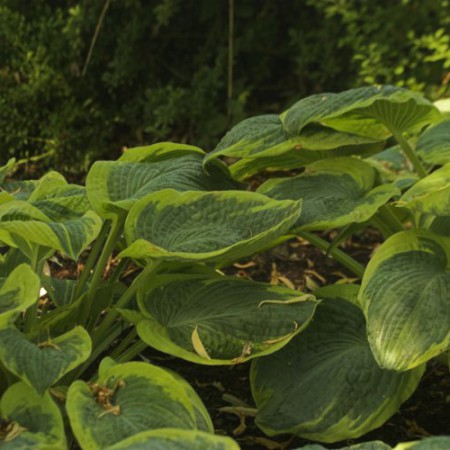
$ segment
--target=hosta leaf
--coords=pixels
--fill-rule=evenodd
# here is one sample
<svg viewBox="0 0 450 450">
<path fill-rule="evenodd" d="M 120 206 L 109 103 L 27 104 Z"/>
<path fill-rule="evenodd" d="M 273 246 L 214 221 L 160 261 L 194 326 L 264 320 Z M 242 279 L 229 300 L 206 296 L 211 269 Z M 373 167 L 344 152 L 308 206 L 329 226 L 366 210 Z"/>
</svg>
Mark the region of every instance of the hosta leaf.
<svg viewBox="0 0 450 450">
<path fill-rule="evenodd" d="M 0 205 L 0 240 L 13 247 L 17 247 L 32 260 L 39 246 L 54 250 L 58 250 L 76 260 L 79 255 L 97 236 L 101 227 L 101 220 L 93 211 L 89 211 L 81 217 L 76 218 L 61 222 L 54 222 L 36 207 L 25 201 L 16 200 Z"/>
<path fill-rule="evenodd" d="M 184 156 L 190 154 L 196 154 L 204 156 L 205 152 L 201 149 L 197 147 L 189 145 L 169 142 L 161 142 L 149 146 L 141 147 L 137 147 L 125 150 L 119 159 L 119 161 L 135 162 L 152 162 Z"/>
<path fill-rule="evenodd" d="M 392 132 L 401 133 L 408 130 L 419 130 L 427 124 L 439 120 L 441 116 L 436 107 L 418 94 L 404 89 L 391 86 L 373 86 L 349 90 L 336 94 L 330 93 L 318 94 L 302 99 L 281 115 L 281 119 L 287 132 L 292 135 L 301 135 L 308 126 L 315 125 L 320 125 L 332 128 L 341 132 L 352 133 L 380 140 L 388 138 Z"/>
<path fill-rule="evenodd" d="M 0 328 L 4 328 L 15 320 L 18 316 L 20 312 L 24 311 L 30 306 L 34 304 L 37 300 L 40 284 L 39 278 L 27 264 L 21 264 L 13 270 L 9 276 L 5 279 L 0 279 Z"/>
<path fill-rule="evenodd" d="M 253 361 L 251 372 L 251 387 L 258 411 L 256 418 L 257 425 L 268 435 L 292 433 L 305 438 L 325 442 L 332 442 L 358 437 L 383 424 L 414 391 L 425 367 L 401 373 L 381 369 L 375 361 L 367 341 L 364 316 L 358 307 L 335 294 L 333 299 L 326 299 L 318 306 L 313 320 L 307 329 L 281 350 L 270 355 Z"/>
<path fill-rule="evenodd" d="M 72 429 L 81 447 L 88 449 L 104 449 L 141 432 L 164 428 L 197 429 L 196 413 L 184 384 L 168 371 L 146 363 L 133 362 L 117 365 L 108 364 L 101 368 L 98 381 L 90 385 L 82 381 L 76 381 L 69 388 L 66 405 Z"/>
<path fill-rule="evenodd" d="M 329 130 L 322 127 L 310 130 L 299 137 L 292 137 L 284 130 L 278 115 L 265 115 L 244 120 L 233 128 L 221 141 L 215 150 L 207 155 L 204 161 L 205 165 L 221 156 L 225 156 L 240 159 L 232 164 L 230 170 L 234 178 L 240 180 L 264 170 L 286 170 L 302 166 L 315 161 L 331 157 L 355 154 L 364 154 L 381 149 L 378 141 L 368 138 Z"/>
<path fill-rule="evenodd" d="M 232 439 L 228 437 L 216 435 L 195 430 L 186 430 L 170 428 L 161 429 L 143 432 L 122 441 L 106 449 L 107 450 L 146 450 L 148 449 L 159 450 L 239 450 L 238 444 Z"/>
<path fill-rule="evenodd" d="M 175 281 L 149 291 L 146 287 L 138 295 L 138 301 L 146 320 L 139 322 L 137 331 L 143 341 L 159 350 L 193 362 L 210 365 L 233 364 L 244 362 L 252 358 L 274 352 L 285 345 L 308 324 L 312 317 L 317 303 L 313 297 L 293 290 L 231 277 L 216 276 L 197 280 Z"/>
<path fill-rule="evenodd" d="M 225 174 L 219 168 L 213 168 L 211 174 L 207 174 L 202 167 L 203 154 L 186 152 L 188 154 L 152 162 L 118 161 L 98 161 L 92 167 L 88 175 L 86 183 L 88 197 L 95 211 L 103 217 L 111 218 L 117 215 L 123 215 L 140 199 L 150 193 L 169 188 L 180 191 L 195 190 L 193 191 L 231 189 L 236 189 L 236 184 L 227 178 Z"/>
<path fill-rule="evenodd" d="M 404 206 L 413 209 L 418 212 L 431 214 L 439 216 L 446 216 L 450 215 L 450 162 L 419 181 L 406 192 L 397 203 L 400 206 Z"/>
<path fill-rule="evenodd" d="M 360 299 L 367 319 L 368 338 L 374 355 L 381 367 L 397 370 L 407 370 L 423 363 L 447 349 L 450 343 L 450 286 L 449 255 L 445 249 L 445 244 L 440 237 L 424 230 L 413 230 L 395 234 L 382 245 L 370 262 L 363 277 Z"/>
<path fill-rule="evenodd" d="M 275 201 L 257 193 L 236 191 L 220 192 L 186 192 L 182 193 L 172 190 L 164 190 L 148 196 L 136 203 L 129 213 L 125 226 L 125 234 L 129 247 L 120 253 L 119 257 L 127 256 L 139 259 L 150 258 L 179 261 L 233 261 L 254 253 L 268 245 L 275 239 L 290 229 L 298 217 L 301 203 L 292 201 Z"/>
<path fill-rule="evenodd" d="M 63 420 L 59 409 L 47 392 L 41 397 L 31 388 L 24 383 L 18 382 L 10 387 L 4 394 L 0 402 L 0 409 L 2 421 L 7 421 L 7 424 L 2 423 L 2 435 L 0 439 L 0 449 L 5 450 L 25 450 L 29 449 L 44 450 L 63 450 L 67 448 Z M 3 432 L 4 427 L 9 427 L 10 431 L 4 437 Z"/>
<path fill-rule="evenodd" d="M 52 339 L 46 338 L 38 344 L 33 343 L 26 339 L 24 335 L 14 328 L 0 330 L 0 358 L 5 367 L 36 390 L 41 396 L 45 391 L 63 376 L 86 360 L 91 353 L 91 341 L 88 333 L 82 327 L 78 326 L 65 334 Z"/>
<path fill-rule="evenodd" d="M 65 305 L 69 305 L 74 295 L 75 291 L 77 287 L 77 281 L 69 279 L 59 279 L 51 277 L 42 277 L 42 283 L 54 305 L 60 307 Z M 87 287 L 86 285 L 79 295 L 81 295 L 86 291 Z"/>
<path fill-rule="evenodd" d="M 1 184 L 1 188 L 4 193 L 8 193 L 13 199 L 20 200 L 27 200 L 31 194 L 34 190 L 38 182 L 37 180 L 15 180 L 13 181 L 8 181 Z"/>
<path fill-rule="evenodd" d="M 423 133 L 421 134 L 417 142 L 416 149 L 417 155 L 426 162 L 431 164 L 442 165 L 450 162 L 450 120 L 446 120 L 428 129 Z"/>
<path fill-rule="evenodd" d="M 340 447 L 339 450 L 392 450 L 392 447 L 380 441 L 373 441 L 342 447 Z M 327 450 L 327 448 L 317 444 L 306 445 L 306 446 L 295 449 L 296 450 Z"/>
<path fill-rule="evenodd" d="M 423 439 L 422 441 L 403 443 L 397 445 L 394 450 L 447 450 L 450 446 L 450 436 L 437 436 Z"/>
<path fill-rule="evenodd" d="M 302 200 L 302 213 L 294 227 L 304 230 L 321 230 L 342 227 L 352 223 L 365 222 L 384 204 L 393 196 L 401 192 L 393 185 L 384 185 L 373 188 L 375 177 L 375 171 L 369 164 L 354 158 L 344 157 L 319 161 L 309 165 L 301 175 L 294 177 L 271 179 L 261 185 L 257 192 L 279 200 Z"/>
</svg>

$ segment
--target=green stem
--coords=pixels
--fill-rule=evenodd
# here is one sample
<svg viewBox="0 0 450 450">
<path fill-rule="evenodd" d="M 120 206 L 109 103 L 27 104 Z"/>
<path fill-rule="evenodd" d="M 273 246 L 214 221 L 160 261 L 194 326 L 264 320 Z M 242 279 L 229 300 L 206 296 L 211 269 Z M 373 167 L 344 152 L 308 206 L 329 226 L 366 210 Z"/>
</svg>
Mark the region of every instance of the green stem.
<svg viewBox="0 0 450 450">
<path fill-rule="evenodd" d="M 37 317 L 39 298 L 37 298 L 34 304 L 29 307 L 26 311 L 25 315 L 24 332 L 27 333 L 31 333 L 36 328 L 37 322 Z M 30 262 L 33 269 L 36 274 L 41 278 L 43 267 L 43 261 L 38 261 L 38 249 L 34 253 L 33 257 Z"/>
<path fill-rule="evenodd" d="M 393 131 L 393 134 L 396 140 L 399 144 L 405 154 L 412 164 L 414 168 L 420 177 L 423 178 L 427 176 L 427 172 L 413 149 L 405 138 L 403 138 L 402 133 Z"/>
<path fill-rule="evenodd" d="M 115 360 L 120 357 L 134 340 L 136 339 L 137 335 L 136 327 L 133 326 L 129 333 L 128 334 L 112 352 L 111 351 L 110 357 Z"/>
<path fill-rule="evenodd" d="M 93 274 L 89 291 L 85 300 L 85 301 L 80 304 L 79 325 L 85 326 L 89 318 L 93 303 L 95 299 L 96 293 L 102 278 L 104 269 L 109 258 L 113 251 L 116 244 L 116 240 L 121 231 L 123 220 L 116 218 L 112 221 L 111 229 L 99 259 L 97 263 Z"/>
<path fill-rule="evenodd" d="M 380 231 L 384 238 L 385 239 L 387 239 L 394 234 L 393 230 L 388 226 L 378 212 L 376 214 L 372 216 L 370 220 L 375 228 L 376 228 Z"/>
<path fill-rule="evenodd" d="M 72 299 L 72 303 L 76 301 L 80 296 L 84 287 L 86 284 L 90 275 L 95 262 L 97 259 L 99 254 L 103 247 L 104 242 L 108 233 L 109 227 L 109 223 L 105 222 L 93 246 L 86 262 L 82 273 L 79 279 Z"/>
<path fill-rule="evenodd" d="M 110 283 L 112 284 L 118 281 L 119 281 L 120 277 L 129 263 L 129 259 L 127 258 L 123 258 L 116 267 L 111 277 L 110 278 Z"/>
<path fill-rule="evenodd" d="M 160 266 L 160 262 L 148 262 L 142 272 L 134 279 L 132 283 L 120 298 L 114 306 L 114 309 L 110 309 L 102 323 L 99 326 L 95 332 L 93 338 L 94 347 L 100 342 L 101 342 L 114 322 L 120 315 L 118 309 L 126 307 L 133 298 L 141 285 L 148 277 L 151 274 Z"/>
<path fill-rule="evenodd" d="M 109 330 L 108 336 L 97 346 L 93 350 L 91 354 L 84 364 L 75 371 L 69 374 L 68 379 L 64 378 L 62 381 L 68 385 L 80 377 L 99 357 L 99 356 L 109 348 L 113 341 L 117 339 L 123 331 L 121 324 L 116 324 L 113 328 Z"/>
<path fill-rule="evenodd" d="M 338 249 L 332 249 L 330 254 L 333 258 L 344 266 L 348 269 L 354 274 L 360 278 L 363 276 L 365 269 L 363 265 L 362 265 L 353 258 L 342 251 Z M 325 252 L 329 249 L 330 243 L 315 234 L 308 232 L 303 231 L 296 233 L 301 237 L 307 240 L 312 244 L 317 247 L 321 250 Z"/>
<path fill-rule="evenodd" d="M 123 363 L 127 362 L 131 360 L 141 353 L 147 346 L 148 345 L 143 342 L 144 341 L 138 340 L 123 353 L 118 357 L 116 361 L 119 363 Z"/>
<path fill-rule="evenodd" d="M 393 208 L 389 205 L 383 205 L 379 208 L 379 212 L 381 216 L 386 223 L 391 229 L 394 233 L 402 231 L 404 231 L 404 227 L 402 223 L 392 209 Z"/>
</svg>

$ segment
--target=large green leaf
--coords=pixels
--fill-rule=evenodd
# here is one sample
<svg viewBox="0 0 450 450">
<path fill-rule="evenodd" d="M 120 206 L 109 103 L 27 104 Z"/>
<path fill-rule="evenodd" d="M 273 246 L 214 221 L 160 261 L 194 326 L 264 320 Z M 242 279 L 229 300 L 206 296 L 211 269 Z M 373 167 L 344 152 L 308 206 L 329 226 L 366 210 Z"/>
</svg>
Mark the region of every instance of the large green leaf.
<svg viewBox="0 0 450 450">
<path fill-rule="evenodd" d="M 70 387 L 68 392 L 66 406 L 71 425 L 76 438 L 83 449 L 104 449 L 141 432 L 163 428 L 198 429 L 197 414 L 191 400 L 191 395 L 187 392 L 185 382 L 180 382 L 178 377 L 163 369 L 146 363 L 134 362 L 116 365 L 109 362 L 101 364 L 98 381 L 88 384 L 82 381 L 76 381 Z M 206 409 L 203 415 L 207 415 Z"/>
<path fill-rule="evenodd" d="M 324 160 L 308 165 L 301 175 L 294 177 L 271 179 L 261 185 L 257 192 L 279 200 L 302 200 L 302 213 L 294 227 L 304 230 L 321 230 L 342 227 L 352 223 L 365 222 L 384 204 L 393 196 L 401 192 L 393 185 L 385 185 L 374 187 L 375 171 L 369 164 L 356 158 L 344 157 Z"/>
<path fill-rule="evenodd" d="M 448 270 L 450 258 L 449 251 L 441 237 L 424 230 L 411 230 L 398 233 L 387 240 L 374 255 L 367 268 L 363 278 L 360 298 L 367 320 L 368 337 L 374 355 L 381 367 L 397 370 L 408 370 L 425 362 L 447 349 L 450 343 L 450 270 Z"/>
<path fill-rule="evenodd" d="M 129 213 L 125 225 L 125 234 L 129 247 L 120 253 L 119 257 L 150 258 L 179 261 L 233 261 L 252 254 L 265 247 L 288 230 L 296 221 L 300 212 L 300 202 L 288 201 L 277 201 L 256 193 L 236 191 L 216 192 L 179 192 L 172 190 L 163 190 L 148 196 L 136 203 Z"/>
<path fill-rule="evenodd" d="M 437 437 L 426 438 L 421 441 L 404 443 L 397 445 L 394 450 L 446 450 L 450 449 L 450 436 L 435 436 Z"/>
<path fill-rule="evenodd" d="M 239 450 L 238 444 L 232 439 L 228 437 L 216 435 L 195 430 L 187 430 L 171 428 L 166 428 L 143 432 L 122 441 L 106 449 L 107 450 L 204 450 Z"/>
<path fill-rule="evenodd" d="M 6 368 L 32 387 L 41 395 L 51 386 L 63 376 L 86 360 L 91 352 L 91 341 L 88 333 L 80 325 L 65 334 L 52 339 L 47 337 L 37 344 L 31 342 L 20 332 L 14 328 L 0 330 L 0 359 Z"/>
<path fill-rule="evenodd" d="M 450 162 L 445 165 L 431 174 L 419 181 L 406 192 L 396 204 L 407 207 L 421 213 L 427 213 L 439 216 L 446 216 L 450 215 Z"/>
<path fill-rule="evenodd" d="M 228 178 L 225 173 L 215 166 L 211 169 L 211 173 L 207 174 L 202 168 L 203 153 L 186 151 L 183 155 L 169 153 L 170 159 L 151 161 L 151 156 L 145 154 L 150 161 L 146 161 L 145 155 L 139 155 L 144 161 L 137 161 L 139 154 L 132 158 L 121 161 L 99 161 L 94 164 L 89 172 L 86 183 L 88 196 L 94 210 L 103 217 L 112 218 L 117 215 L 122 216 L 139 200 L 150 193 L 169 188 L 181 191 L 194 191 L 232 189 L 236 189 L 237 185 Z"/>
<path fill-rule="evenodd" d="M 283 128 L 281 121 L 277 115 L 264 115 L 244 120 L 233 128 L 221 141 L 215 150 L 209 153 L 203 162 L 207 165 L 221 156 L 240 159 L 231 165 L 230 169 L 233 177 L 240 180 L 264 170 L 286 170 L 304 165 L 325 158 L 355 154 L 365 154 L 369 152 L 380 150 L 380 141 L 352 134 L 342 133 L 321 127 L 310 130 L 299 137 L 290 136 Z"/>
<path fill-rule="evenodd" d="M 279 351 L 253 361 L 251 372 L 251 383 L 253 395 L 258 409 L 256 424 L 268 435 L 292 433 L 305 438 L 325 442 L 334 442 L 360 436 L 384 423 L 414 391 L 424 371 L 424 366 L 408 372 L 398 373 L 380 368 L 374 358 L 367 341 L 364 316 L 359 307 L 341 298 L 335 290 L 335 298 L 326 299 L 318 306 L 314 319 L 307 329 Z"/>
<path fill-rule="evenodd" d="M 24 383 L 20 382 L 11 386 L 4 394 L 0 402 L 0 410 L 2 421 L 0 435 L 0 449 L 5 450 L 62 450 L 67 449 L 63 420 L 59 409 L 47 392 L 41 397 L 30 387 Z"/>
<path fill-rule="evenodd" d="M 13 169 L 16 161 L 15 158 L 10 158 L 5 165 L 1 166 L 0 167 L 0 185 L 4 183 L 5 179 L 10 171 Z"/>
<path fill-rule="evenodd" d="M 161 142 L 149 146 L 130 148 L 132 149 L 126 149 L 124 153 L 120 156 L 119 161 L 136 162 L 155 162 L 180 157 L 182 156 L 195 154 L 204 156 L 205 152 L 201 149 L 197 147 L 189 145 L 169 142 Z"/>
<path fill-rule="evenodd" d="M 423 133 L 422 133 L 417 142 L 416 149 L 418 156 L 426 162 L 431 164 L 442 165 L 450 162 L 450 120 L 447 119 L 428 129 Z"/>
<path fill-rule="evenodd" d="M 101 219 L 92 211 L 87 211 L 83 216 L 63 221 L 53 221 L 38 208 L 25 201 L 15 200 L 0 205 L 0 240 L 6 244 L 18 248 L 32 260 L 40 247 L 60 251 L 76 260 L 80 254 L 97 236 L 101 227 Z"/>
<path fill-rule="evenodd" d="M 345 91 L 337 94 L 331 93 L 318 94 L 302 99 L 281 115 L 281 119 L 288 134 L 301 136 L 310 125 L 322 125 L 343 132 L 355 134 L 379 140 L 388 138 L 392 132 L 401 133 L 408 130 L 415 131 L 419 130 L 425 125 L 439 120 L 441 116 L 437 108 L 431 103 L 418 94 L 404 89 L 391 86 L 369 86 Z"/>
<path fill-rule="evenodd" d="M 392 450 L 392 447 L 380 441 L 371 441 L 353 445 L 351 445 L 339 448 L 339 450 Z M 327 450 L 327 448 L 317 444 L 306 445 L 306 446 L 295 449 L 296 450 Z"/>
<path fill-rule="evenodd" d="M 247 361 L 252 358 L 274 352 L 285 345 L 308 324 L 312 317 L 317 304 L 312 296 L 288 289 L 231 277 L 216 276 L 201 279 L 167 283 L 150 290 L 146 286 L 138 293 L 138 300 L 141 310 L 147 318 L 138 324 L 137 331 L 142 340 L 157 349 L 187 360 L 208 365 L 233 364 Z"/>
<path fill-rule="evenodd" d="M 40 281 L 38 277 L 27 264 L 21 264 L 12 271 L 6 279 L 0 279 L 0 329 L 6 327 L 14 321 L 20 314 L 37 301 L 40 285 Z"/>
</svg>

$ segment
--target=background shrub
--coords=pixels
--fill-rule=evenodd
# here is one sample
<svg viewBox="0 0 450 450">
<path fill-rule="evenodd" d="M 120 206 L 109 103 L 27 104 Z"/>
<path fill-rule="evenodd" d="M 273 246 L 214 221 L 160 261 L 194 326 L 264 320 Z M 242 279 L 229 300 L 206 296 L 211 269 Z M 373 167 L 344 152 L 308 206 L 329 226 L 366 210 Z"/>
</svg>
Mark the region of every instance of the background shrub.
<svg viewBox="0 0 450 450">
<path fill-rule="evenodd" d="M 337 91 L 370 83 L 396 84 L 420 91 L 434 99 L 448 94 L 450 73 L 450 21 L 448 0 L 425 2 L 418 0 L 363 2 L 356 0 L 301 0 L 294 2 L 281 2 L 274 0 L 240 0 L 234 2 L 233 70 L 232 97 L 227 94 L 229 1 L 191 0 L 112 0 L 93 2 L 89 0 L 33 0 L 0 0 L 0 142 L 3 158 L 12 155 L 26 157 L 54 151 L 56 160 L 52 164 L 61 170 L 81 171 L 94 159 L 116 157 L 124 146 L 142 145 L 168 139 L 197 144 L 207 150 L 214 147 L 218 139 L 232 125 L 247 116 L 278 111 L 288 107 L 295 99 L 322 91 Z M 98 35 L 89 58 L 89 52 L 96 28 Z"/>
</svg>

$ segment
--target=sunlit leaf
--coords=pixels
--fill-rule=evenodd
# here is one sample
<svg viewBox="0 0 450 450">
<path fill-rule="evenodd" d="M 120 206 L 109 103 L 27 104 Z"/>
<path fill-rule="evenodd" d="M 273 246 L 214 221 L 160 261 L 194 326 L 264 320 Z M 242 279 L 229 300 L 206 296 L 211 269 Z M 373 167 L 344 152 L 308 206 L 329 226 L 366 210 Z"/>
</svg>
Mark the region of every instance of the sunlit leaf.
<svg viewBox="0 0 450 450">
<path fill-rule="evenodd" d="M 450 276 L 448 247 L 439 236 L 423 230 L 412 230 L 395 234 L 380 247 L 371 260 L 363 277 L 360 298 L 367 320 L 368 337 L 374 355 L 381 367 L 396 370 L 408 370 L 425 362 L 447 349 L 450 343 Z"/>
</svg>

